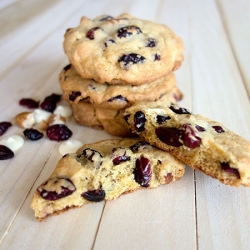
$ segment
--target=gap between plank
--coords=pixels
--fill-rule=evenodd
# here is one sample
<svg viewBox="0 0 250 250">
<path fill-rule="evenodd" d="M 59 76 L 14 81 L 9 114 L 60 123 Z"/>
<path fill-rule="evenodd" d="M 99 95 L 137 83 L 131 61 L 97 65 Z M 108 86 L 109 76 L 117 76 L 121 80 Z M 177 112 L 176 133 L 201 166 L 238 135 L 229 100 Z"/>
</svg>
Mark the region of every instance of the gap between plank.
<svg viewBox="0 0 250 250">
<path fill-rule="evenodd" d="M 104 211 L 106 204 L 107 201 L 105 201 L 102 211 L 99 221 L 95 235 L 93 243 L 91 249 L 92 250 L 94 249 L 95 244 L 99 230 L 100 226 Z"/>
<path fill-rule="evenodd" d="M 194 179 L 194 187 L 195 203 L 195 213 L 196 229 L 196 250 L 200 249 L 199 248 L 198 233 L 198 220 L 197 205 L 197 194 L 196 190 L 197 192 L 196 179 L 196 171 L 195 169 L 193 173 Z"/>
</svg>

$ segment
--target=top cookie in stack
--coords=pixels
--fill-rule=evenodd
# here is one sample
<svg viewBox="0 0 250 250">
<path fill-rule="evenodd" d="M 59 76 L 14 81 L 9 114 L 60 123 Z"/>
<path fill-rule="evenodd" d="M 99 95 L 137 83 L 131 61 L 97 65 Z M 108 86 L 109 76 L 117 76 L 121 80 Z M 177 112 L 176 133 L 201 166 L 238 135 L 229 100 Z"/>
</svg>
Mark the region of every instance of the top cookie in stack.
<svg viewBox="0 0 250 250">
<path fill-rule="evenodd" d="M 90 79 L 99 85 L 105 84 L 105 89 L 110 89 L 106 85 L 116 85 L 116 96 L 112 99 L 116 104 L 110 105 L 110 99 L 99 101 L 102 105 L 93 102 L 90 97 L 87 112 L 89 113 L 89 107 L 91 107 L 92 111 L 91 120 L 95 120 L 92 116 L 96 115 L 96 109 L 104 109 L 101 113 L 111 113 L 106 111 L 115 110 L 121 113 L 125 107 L 139 101 L 156 101 L 164 95 L 174 95 L 176 99 L 166 98 L 165 102 L 181 100 L 182 93 L 176 88 L 176 82 L 175 77 L 172 72 L 180 67 L 183 60 L 183 44 L 181 39 L 170 29 L 166 25 L 158 24 L 145 20 L 140 20 L 127 14 L 123 14 L 115 18 L 107 15 L 98 17 L 92 20 L 82 16 L 79 27 L 68 29 L 66 32 L 63 47 L 73 69 L 76 73 L 74 78 L 69 78 L 66 74 L 65 68 L 60 75 L 60 81 L 65 99 L 71 103 L 74 111 L 75 117 L 80 124 L 94 127 L 98 127 L 79 118 L 81 111 L 86 108 L 86 97 L 90 89 L 86 85 L 86 79 Z M 124 97 L 124 85 L 130 88 L 132 92 L 140 91 L 140 97 L 124 106 L 120 102 L 124 102 L 124 98 L 116 98 L 119 97 Z M 143 94 L 141 85 L 144 85 L 148 92 L 153 85 L 152 93 L 163 92 L 162 94 Z M 166 86 L 165 87 L 155 90 L 157 80 Z M 124 136 L 124 133 L 117 131 L 111 134 Z M 77 92 L 76 100 L 68 97 L 73 96 Z M 85 87 L 80 88 L 79 84 L 85 84 Z M 101 121 L 97 119 L 100 123 L 100 127 L 104 126 Z M 76 77 L 80 80 L 75 84 Z M 91 87 L 93 92 L 93 84 L 89 83 Z M 111 118 L 117 115 L 105 118 Z M 105 102 L 109 102 L 106 106 Z"/>
</svg>

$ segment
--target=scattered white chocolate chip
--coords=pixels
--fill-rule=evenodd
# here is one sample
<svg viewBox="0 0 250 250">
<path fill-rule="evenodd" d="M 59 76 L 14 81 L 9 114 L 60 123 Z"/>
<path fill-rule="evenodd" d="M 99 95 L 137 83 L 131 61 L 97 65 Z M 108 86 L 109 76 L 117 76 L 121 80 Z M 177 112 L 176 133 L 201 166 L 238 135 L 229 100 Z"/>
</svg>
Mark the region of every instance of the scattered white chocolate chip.
<svg viewBox="0 0 250 250">
<path fill-rule="evenodd" d="M 58 114 L 52 114 L 49 119 L 48 122 L 49 126 L 57 124 L 65 124 L 66 121 L 65 117 L 62 116 Z"/>
<path fill-rule="evenodd" d="M 54 111 L 53 113 L 56 114 L 60 115 L 66 118 L 67 118 L 73 115 L 72 108 L 70 106 L 62 105 L 58 105 Z"/>
<path fill-rule="evenodd" d="M 48 122 L 49 118 L 51 115 L 51 113 L 47 111 L 40 109 L 36 109 L 34 110 L 34 114 L 35 122 L 38 123 L 39 123 L 43 121 Z"/>
<path fill-rule="evenodd" d="M 23 145 L 24 144 L 24 140 L 21 136 L 17 135 L 14 135 L 7 137 L 1 140 L 0 143 L 0 144 L 5 146 L 11 149 L 14 153 L 18 151 Z"/>
<path fill-rule="evenodd" d="M 68 140 L 60 144 L 59 149 L 59 153 L 62 155 L 64 155 L 68 153 L 75 153 L 82 145 L 83 147 L 83 143 L 81 141 L 77 140 L 70 139 L 72 140 Z"/>
<path fill-rule="evenodd" d="M 23 128 L 30 128 L 34 125 L 36 121 L 35 120 L 34 113 L 32 112 L 23 112 L 21 113 L 17 115 L 16 114 L 15 120 L 18 125 Z"/>
</svg>

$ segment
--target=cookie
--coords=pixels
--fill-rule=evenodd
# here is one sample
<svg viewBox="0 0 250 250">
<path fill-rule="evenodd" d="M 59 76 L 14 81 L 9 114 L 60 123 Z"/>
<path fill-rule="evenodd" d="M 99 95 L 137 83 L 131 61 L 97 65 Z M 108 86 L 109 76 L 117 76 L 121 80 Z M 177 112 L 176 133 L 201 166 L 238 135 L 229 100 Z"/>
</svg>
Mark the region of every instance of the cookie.
<svg viewBox="0 0 250 250">
<path fill-rule="evenodd" d="M 117 110 L 98 108 L 94 107 L 92 104 L 84 102 L 85 101 L 81 101 L 76 104 L 73 103 L 71 104 L 73 109 L 74 117 L 78 124 L 91 127 L 97 129 L 103 129 L 107 132 L 112 135 L 124 137 L 130 137 L 134 135 L 129 128 L 124 118 L 123 114 L 126 109 Z M 175 103 L 182 98 L 182 94 L 176 86 L 171 92 L 167 94 L 162 96 L 159 100 L 161 100 L 165 105 L 169 105 L 171 103 Z"/>
<path fill-rule="evenodd" d="M 176 80 L 175 76 L 172 72 L 167 75 L 160 78 L 150 83 L 145 84 L 138 86 L 124 85 L 120 85 L 100 84 L 91 79 L 82 78 L 76 71 L 73 65 L 67 65 L 62 71 L 60 75 L 60 84 L 64 95 L 64 99 L 70 102 L 76 104 L 80 101 L 86 101 L 92 103 L 95 107 L 109 109 L 115 109 L 117 110 L 126 108 L 139 101 L 154 101 L 158 99 L 163 95 L 167 93 L 171 90 L 176 86 Z"/>
<path fill-rule="evenodd" d="M 166 75 L 170 72 L 179 68 L 183 60 L 183 42 L 170 28 L 163 24 L 158 24 L 150 21 L 138 19 L 127 14 L 124 14 L 117 17 L 105 16 L 100 16 L 92 20 L 86 17 L 82 17 L 79 27 L 68 29 L 65 34 L 63 46 L 66 54 L 78 73 L 84 78 L 94 79 L 97 83 L 123 84 L 128 85 L 139 85 L 151 82 Z"/>
<path fill-rule="evenodd" d="M 193 168 L 197 169 L 227 185 L 237 186 L 241 185 L 246 186 L 250 186 L 250 142 L 231 131 L 222 124 L 200 115 L 196 115 L 184 108 L 173 105 L 167 107 L 158 102 L 152 103 L 137 104 L 125 110 L 125 115 L 131 129 L 135 132 L 142 138 L 151 144 L 168 152 Z"/>
<path fill-rule="evenodd" d="M 76 151 L 76 153 L 68 154 L 60 159 L 50 177 L 37 188 L 33 196 L 31 207 L 35 213 L 35 217 L 40 221 L 52 214 L 57 214 L 74 207 L 80 207 L 86 203 L 117 199 L 122 194 L 145 188 L 149 189 L 178 180 L 183 176 L 185 169 L 185 165 L 181 162 L 169 154 L 150 145 L 139 139 L 125 139 L 123 140 L 113 139 L 85 145 Z"/>
</svg>

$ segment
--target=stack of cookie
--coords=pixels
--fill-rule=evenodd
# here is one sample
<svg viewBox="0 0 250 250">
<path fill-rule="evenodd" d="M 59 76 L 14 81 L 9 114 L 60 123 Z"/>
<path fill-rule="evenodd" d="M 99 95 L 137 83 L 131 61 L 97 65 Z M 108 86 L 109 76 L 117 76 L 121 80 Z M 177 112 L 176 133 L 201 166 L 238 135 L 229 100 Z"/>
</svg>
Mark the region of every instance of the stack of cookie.
<svg viewBox="0 0 250 250">
<path fill-rule="evenodd" d="M 85 17 L 82 17 L 79 27 L 68 29 L 65 35 L 64 46 L 65 53 L 68 57 L 70 64 L 63 69 L 60 75 L 60 82 L 64 97 L 73 106 L 74 116 L 77 122 L 82 125 L 106 130 L 109 133 L 118 136 L 130 136 L 131 132 L 123 116 L 124 110 L 133 104 L 143 101 L 155 101 L 160 100 L 166 104 L 175 103 L 182 98 L 182 94 L 176 85 L 176 79 L 173 71 L 179 68 L 183 59 L 183 45 L 182 40 L 171 31 L 167 26 L 143 20 L 137 19 L 127 14 L 123 14 L 115 18 L 108 16 L 101 16 L 91 20 Z"/>
</svg>

